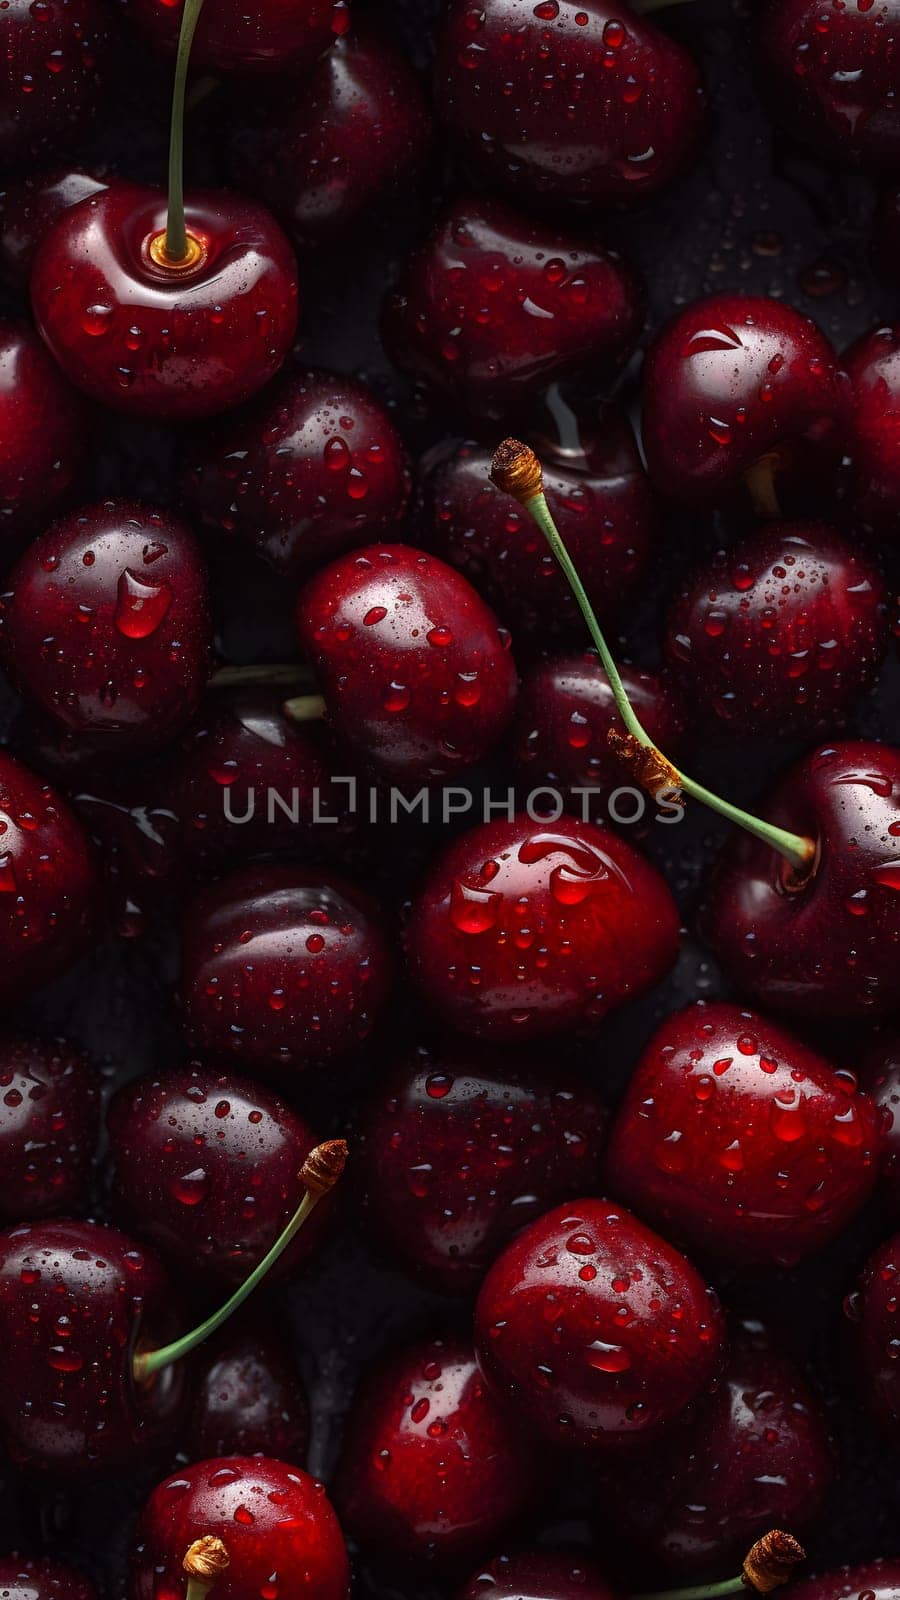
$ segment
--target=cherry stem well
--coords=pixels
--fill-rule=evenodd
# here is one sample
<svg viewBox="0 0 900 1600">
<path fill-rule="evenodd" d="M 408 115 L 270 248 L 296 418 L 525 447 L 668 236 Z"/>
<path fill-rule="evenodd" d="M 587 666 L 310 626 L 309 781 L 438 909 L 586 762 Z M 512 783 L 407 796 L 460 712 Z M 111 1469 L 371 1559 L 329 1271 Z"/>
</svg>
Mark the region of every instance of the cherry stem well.
<svg viewBox="0 0 900 1600">
<path fill-rule="evenodd" d="M 216 1535 L 204 1535 L 191 1544 L 183 1559 L 182 1566 L 188 1580 L 185 1593 L 185 1600 L 205 1600 L 209 1592 L 226 1572 L 230 1564 L 229 1553 L 223 1541 Z"/>
<path fill-rule="evenodd" d="M 633 709 L 581 579 L 555 523 L 544 493 L 542 468 L 533 450 L 515 440 L 506 440 L 499 448 L 493 458 L 491 477 L 499 489 L 512 495 L 529 514 L 542 532 L 573 593 L 599 655 L 622 721 L 632 742 L 631 765 L 645 783 L 653 781 L 655 795 L 681 790 L 778 851 L 798 873 L 807 870 L 815 854 L 815 842 L 754 817 L 706 788 L 673 765 L 659 749 L 643 727 Z M 622 741 L 622 752 L 628 760 L 627 741 Z"/>
<path fill-rule="evenodd" d="M 164 241 L 164 256 L 167 263 L 174 266 L 187 264 L 194 258 L 186 227 L 184 199 L 184 124 L 187 77 L 193 39 L 203 6 L 204 0 L 185 0 L 181 23 L 175 67 L 170 132 L 168 172 L 168 203 L 166 231 Z"/>
</svg>

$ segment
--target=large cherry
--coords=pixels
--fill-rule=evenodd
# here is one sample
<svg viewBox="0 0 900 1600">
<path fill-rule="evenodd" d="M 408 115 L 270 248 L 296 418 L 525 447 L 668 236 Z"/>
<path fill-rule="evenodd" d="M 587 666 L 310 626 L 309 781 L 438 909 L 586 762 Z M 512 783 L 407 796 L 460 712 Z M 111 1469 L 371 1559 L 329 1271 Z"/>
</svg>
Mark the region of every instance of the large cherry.
<svg viewBox="0 0 900 1600">
<path fill-rule="evenodd" d="M 497 743 L 512 715 L 518 683 L 507 636 L 501 633 L 495 616 L 468 581 L 451 567 L 417 548 L 400 545 L 373 545 L 342 558 L 313 577 L 298 597 L 296 619 L 301 646 L 312 662 L 322 689 L 329 724 L 379 772 L 398 782 L 423 782 L 448 777 L 478 761 Z"/>
<path fill-rule="evenodd" d="M 881 1138 L 880 1185 L 882 1197 L 895 1215 L 900 1213 L 900 1035 L 895 1031 L 890 1031 L 876 1037 L 861 1063 L 860 1080 L 862 1087 L 879 1110 Z"/>
<path fill-rule="evenodd" d="M 718 1299 L 686 1258 L 632 1215 L 604 1199 L 588 1199 L 558 1207 L 523 1230 L 491 1267 L 478 1298 L 475 1318 L 478 1359 L 493 1388 L 549 1441 L 565 1445 L 612 1450 L 650 1441 L 706 1389 L 721 1363 L 725 1334 Z"/>
<path fill-rule="evenodd" d="M 900 1438 L 900 1371 L 897 1360 L 900 1337 L 900 1235 L 894 1235 L 878 1248 L 866 1263 L 857 1289 L 845 1302 L 845 1313 L 856 1326 L 857 1342 L 862 1382 L 872 1413 L 886 1432 L 895 1440 Z"/>
<path fill-rule="evenodd" d="M 335 1489 L 337 1505 L 346 1530 L 366 1548 L 394 1562 L 401 1556 L 420 1562 L 439 1560 L 445 1572 L 449 1564 L 476 1559 L 531 1506 L 539 1485 L 539 1466 L 516 1420 L 487 1389 L 469 1342 L 455 1338 L 433 1338 L 396 1351 L 375 1369 L 357 1394 L 349 1417 Z"/>
<path fill-rule="evenodd" d="M 605 828 L 564 817 L 543 823 L 520 815 L 514 820 L 482 824 L 467 832 L 440 854 L 414 904 L 405 936 L 412 973 L 430 1003 L 448 1021 L 466 1033 L 512 1042 L 598 1023 L 611 1007 L 652 987 L 674 963 L 678 952 L 679 918 L 671 893 L 657 870 L 629 844 Z"/>
<path fill-rule="evenodd" d="M 95 1587 L 83 1574 L 71 1567 L 46 1557 L 28 1558 L 14 1554 L 0 1557 L 0 1588 L 6 1600 L 97 1600 Z"/>
<path fill-rule="evenodd" d="M 28 547 L 9 578 L 10 589 L 0 598 L 0 649 L 5 664 L 20 686 L 41 708 L 77 734 L 132 744 L 155 744 L 172 735 L 196 709 L 208 676 L 211 638 L 206 572 L 190 528 L 172 514 L 132 502 L 108 501 L 85 509 L 56 524 Z"/>
<path fill-rule="evenodd" d="M 844 354 L 841 365 L 846 375 L 843 416 L 844 440 L 855 480 L 855 506 L 861 517 L 894 540 L 900 511 L 900 324 L 885 324 L 866 333 Z"/>
<path fill-rule="evenodd" d="M 11 1036 L 0 1039 L 0 1215 L 7 1221 L 29 1221 L 46 1215 L 71 1213 L 82 1205 L 88 1188 L 99 1134 L 100 1104 L 98 1075 L 90 1063 L 64 1040 L 46 1041 L 33 1037 Z"/>
<path fill-rule="evenodd" d="M 268 0 L 250 9 L 240 0 L 218 0 L 204 9 L 198 24 L 192 55 L 194 65 L 215 74 L 234 72 L 242 74 L 293 72 L 312 66 L 350 26 L 349 0 Z M 127 13 L 160 49 L 175 51 L 185 8 L 184 0 L 124 0 Z"/>
<path fill-rule="evenodd" d="M 101 0 L 40 0 L 8 0 L 0 13 L 0 166 L 13 168 L 34 163 L 65 149 L 67 142 L 87 119 L 98 100 L 110 54 L 113 13 Z"/>
<path fill-rule="evenodd" d="M 384 328 L 390 354 L 405 370 L 444 391 L 474 414 L 496 419 L 526 405 L 552 382 L 589 371 L 595 386 L 598 372 L 610 376 L 633 349 L 640 331 L 641 309 L 637 285 L 617 255 L 543 224 L 526 220 L 491 199 L 462 199 L 444 213 L 429 241 L 409 264 L 399 290 L 387 301 Z"/>
<path fill-rule="evenodd" d="M 64 166 L 48 173 L 42 172 L 30 175 L 19 182 L 6 185 L 0 193 L 0 276 L 17 289 L 27 288 L 35 254 L 42 237 L 60 214 L 81 200 L 99 192 L 107 186 L 106 180 L 80 167 Z"/>
<path fill-rule="evenodd" d="M 184 1443 L 188 1457 L 192 1461 L 227 1455 L 276 1454 L 275 1458 L 300 1463 L 305 1459 L 309 1428 L 308 1402 L 295 1364 L 287 1347 L 278 1337 L 257 1325 L 235 1334 L 229 1333 L 210 1347 L 209 1354 L 197 1362 L 194 1375 L 194 1401 Z"/>
<path fill-rule="evenodd" d="M 0 321 L 0 538 L 8 539 L 26 529 L 64 494 L 77 475 L 86 443 L 86 423 L 84 403 L 61 376 L 35 333 L 23 325 Z"/>
<path fill-rule="evenodd" d="M 498 1556 L 475 1572 L 459 1594 L 458 1600 L 613 1600 L 613 1592 L 592 1561 L 584 1559 L 580 1553 L 568 1555 L 562 1551 L 529 1550 L 510 1556 Z"/>
<path fill-rule="evenodd" d="M 423 1048 L 388 1078 L 371 1105 L 363 1125 L 362 1170 L 375 1237 L 438 1287 L 463 1291 L 476 1288 L 488 1264 L 518 1228 L 555 1203 L 589 1189 L 596 1181 L 607 1118 L 602 1102 L 586 1084 L 550 1071 L 540 1057 L 512 1062 L 471 1044 L 455 1044 L 436 1052 Z"/>
<path fill-rule="evenodd" d="M 792 1586 L 790 1594 L 798 1600 L 864 1600 L 897 1600 L 900 1595 L 900 1560 L 878 1559 L 859 1566 L 845 1566 L 830 1572 L 811 1577 Z"/>
<path fill-rule="evenodd" d="M 879 1118 L 875 1105 L 857 1091 L 855 1079 L 841 1073 L 774 1022 L 734 1005 L 697 1003 L 673 1015 L 660 1027 L 641 1056 L 612 1129 L 607 1165 L 609 1187 L 656 1225 L 691 1249 L 720 1258 L 767 1264 L 791 1264 L 837 1237 L 870 1194 L 878 1172 Z"/>
</svg>

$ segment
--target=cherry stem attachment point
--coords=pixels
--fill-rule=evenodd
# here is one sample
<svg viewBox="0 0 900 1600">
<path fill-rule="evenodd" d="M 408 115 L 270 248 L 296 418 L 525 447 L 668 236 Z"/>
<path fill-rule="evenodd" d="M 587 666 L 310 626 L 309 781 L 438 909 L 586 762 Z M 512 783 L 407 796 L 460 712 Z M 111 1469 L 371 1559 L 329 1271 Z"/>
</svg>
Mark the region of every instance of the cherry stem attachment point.
<svg viewBox="0 0 900 1600">
<path fill-rule="evenodd" d="M 133 1360 L 134 1379 L 137 1384 L 146 1382 L 162 1370 L 188 1355 L 219 1330 L 254 1291 L 290 1244 L 321 1198 L 332 1189 L 342 1175 L 347 1159 L 347 1146 L 344 1140 L 332 1140 L 315 1147 L 307 1157 L 299 1175 L 306 1191 L 300 1204 L 272 1247 L 226 1302 L 193 1330 L 169 1344 L 154 1350 L 138 1351 Z"/>
<path fill-rule="evenodd" d="M 192 1543 L 183 1558 L 182 1567 L 188 1579 L 184 1600 L 204 1600 L 219 1578 L 223 1576 L 230 1564 L 229 1553 L 223 1541 L 215 1535 L 205 1535 Z"/>
<path fill-rule="evenodd" d="M 744 1561 L 741 1573 L 719 1582 L 636 1596 L 633 1600 L 723 1600 L 729 1596 L 754 1591 L 758 1594 L 766 1595 L 783 1586 L 794 1576 L 795 1569 L 806 1557 L 806 1551 L 791 1534 L 776 1529 L 767 1533 L 755 1542 Z"/>
<path fill-rule="evenodd" d="M 193 39 L 205 0 L 185 0 L 181 22 L 175 67 L 170 132 L 168 171 L 168 204 L 166 229 L 157 263 L 183 267 L 194 263 L 199 246 L 197 241 L 189 240 L 186 228 L 184 200 L 184 124 L 187 77 Z"/>
<path fill-rule="evenodd" d="M 769 824 L 716 795 L 673 765 L 654 743 L 634 712 L 584 586 L 557 528 L 545 496 L 541 464 L 532 448 L 514 439 L 506 439 L 494 454 L 490 478 L 501 491 L 510 494 L 530 515 L 546 539 L 576 599 L 606 674 L 627 735 L 619 734 L 611 744 L 633 769 L 638 780 L 656 797 L 680 791 L 693 797 L 779 852 L 797 872 L 806 872 L 815 856 L 815 841 Z"/>
</svg>

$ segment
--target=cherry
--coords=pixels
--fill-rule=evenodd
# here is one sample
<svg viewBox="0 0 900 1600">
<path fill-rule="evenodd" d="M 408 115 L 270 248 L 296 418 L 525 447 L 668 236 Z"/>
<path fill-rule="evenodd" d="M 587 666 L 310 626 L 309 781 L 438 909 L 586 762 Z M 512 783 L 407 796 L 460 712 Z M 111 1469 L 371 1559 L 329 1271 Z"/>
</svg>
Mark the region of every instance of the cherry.
<svg viewBox="0 0 900 1600">
<path fill-rule="evenodd" d="M 542 224 L 525 220 L 494 200 L 463 199 L 444 213 L 427 245 L 410 261 L 399 291 L 388 299 L 384 326 L 389 352 L 401 368 L 443 390 L 474 414 L 497 419 L 514 406 L 525 407 L 546 385 L 588 371 L 596 384 L 597 370 L 613 372 L 632 351 L 640 331 L 641 307 L 637 285 L 617 255 Z"/>
<path fill-rule="evenodd" d="M 894 1214 L 900 1213 L 900 1035 L 895 1032 L 878 1036 L 862 1059 L 860 1080 L 863 1088 L 880 1112 L 881 1147 L 880 1176 L 881 1195 Z"/>
<path fill-rule="evenodd" d="M 522 817 L 475 826 L 441 853 L 413 906 L 406 937 L 411 969 L 427 1000 L 446 1020 L 466 1033 L 509 1042 L 597 1024 L 610 1008 L 652 987 L 674 963 L 678 950 L 678 913 L 668 888 L 657 870 L 626 841 L 604 828 L 565 817 L 542 823 Z"/>
<path fill-rule="evenodd" d="M 878 326 L 859 339 L 842 357 L 842 366 L 846 376 L 843 419 L 845 446 L 851 461 L 856 486 L 855 505 L 860 517 L 893 538 L 900 509 L 900 445 L 898 441 L 898 421 L 900 417 L 900 324 Z"/>
<path fill-rule="evenodd" d="M 64 149 L 71 136 L 86 121 L 98 97 L 110 55 L 112 12 L 99 0 L 44 0 L 36 7 L 32 0 L 8 0 L 0 16 L 0 60 L 4 64 L 0 81 L 0 148 L 3 166 L 11 168 L 42 160 Z"/>
<path fill-rule="evenodd" d="M 99 1083 L 95 1069 L 64 1040 L 44 1041 L 33 1037 L 9 1036 L 0 1039 L 0 1213 L 6 1221 L 28 1221 L 50 1214 L 71 1212 L 83 1203 L 91 1175 L 100 1122 Z"/>
<path fill-rule="evenodd" d="M 516 1421 L 489 1392 L 478 1369 L 470 1343 L 460 1338 L 432 1338 L 395 1351 L 372 1373 L 356 1395 L 348 1421 L 335 1488 L 336 1503 L 346 1530 L 365 1548 L 395 1563 L 398 1557 L 441 1562 L 443 1571 L 451 1564 L 473 1560 L 528 1510 L 539 1488 L 538 1465 Z"/>
<path fill-rule="evenodd" d="M 294 72 L 313 67 L 318 59 L 350 25 L 349 0 L 268 0 L 251 10 L 238 0 L 208 6 L 199 19 L 192 56 L 194 66 L 213 73 L 263 73 Z M 183 0 L 126 0 L 126 11 L 159 49 L 175 51 L 184 13 L 188 9 Z"/>
<path fill-rule="evenodd" d="M 877 566 L 831 528 L 815 523 L 775 523 L 727 550 L 722 550 L 683 584 L 669 611 L 664 645 L 689 704 L 708 707 L 724 722 L 748 732 L 824 729 L 840 720 L 855 698 L 873 682 L 886 652 L 889 634 L 886 585 Z"/>
<path fill-rule="evenodd" d="M 114 1193 L 130 1225 L 176 1267 L 202 1273 L 203 1279 L 237 1284 L 261 1261 L 302 1200 L 305 1190 L 298 1173 L 317 1141 L 304 1121 L 280 1100 L 239 1076 L 188 1068 L 133 1081 L 118 1091 L 109 1111 L 110 1150 L 115 1174 Z M 279 1269 L 288 1273 L 316 1247 L 327 1208 L 323 1205 L 281 1258 Z"/>
<path fill-rule="evenodd" d="M 900 1313 L 900 1235 L 895 1235 L 878 1248 L 865 1265 L 858 1287 L 845 1304 L 846 1314 L 856 1326 L 859 1365 L 864 1389 L 873 1415 L 887 1434 L 896 1439 L 900 1434 L 900 1375 L 897 1368 L 897 1330 Z"/>
<path fill-rule="evenodd" d="M 386 409 L 364 385 L 344 376 L 310 372 L 281 381 L 239 416 L 230 418 L 210 437 L 195 446 L 185 477 L 185 497 L 198 521 L 218 535 L 236 533 L 282 572 L 307 572 L 348 549 L 396 527 L 404 514 L 409 494 L 409 471 L 403 445 Z"/>
<path fill-rule="evenodd" d="M 608 1118 L 600 1099 L 580 1081 L 550 1072 L 541 1058 L 511 1061 L 468 1044 L 449 1045 L 439 1053 L 422 1048 L 389 1077 L 370 1106 L 362 1135 L 362 1168 L 375 1236 L 438 1287 L 462 1291 L 477 1287 L 487 1265 L 517 1229 L 547 1207 L 593 1186 Z"/>
<path fill-rule="evenodd" d="M 578 1555 L 540 1549 L 496 1557 L 474 1574 L 460 1592 L 458 1600 L 613 1600 L 612 1591 L 593 1563 Z"/>
<path fill-rule="evenodd" d="M 493 1388 L 551 1443 L 611 1450 L 651 1440 L 705 1390 L 721 1363 L 725 1334 L 718 1299 L 684 1256 L 629 1213 L 600 1198 L 558 1206 L 521 1232 L 489 1270 L 478 1298 L 475 1320 L 478 1359 Z"/>
<path fill-rule="evenodd" d="M 0 321 L 0 538 L 18 534 L 61 498 L 76 477 L 86 443 L 84 404 L 60 375 L 37 336 L 23 325 Z"/>
<path fill-rule="evenodd" d="M 306 1456 L 309 1424 L 307 1399 L 294 1363 L 285 1345 L 275 1336 L 257 1327 L 215 1342 L 194 1373 L 195 1396 L 185 1442 L 190 1461 L 226 1455 L 255 1455 L 275 1451 L 278 1458 L 300 1463 Z"/>
<path fill-rule="evenodd" d="M 188 527 L 172 514 L 132 502 L 104 501 L 60 521 L 29 546 L 10 576 L 10 589 L 0 600 L 0 652 L 6 665 L 28 696 L 75 733 L 137 744 L 157 744 L 184 723 L 198 705 L 208 673 L 211 638 L 206 576 L 199 550 Z"/>
<path fill-rule="evenodd" d="M 803 465 L 818 472 L 838 451 L 835 420 L 839 405 L 833 350 L 814 322 L 783 303 L 769 298 L 730 294 L 701 298 L 678 313 L 665 325 L 648 352 L 643 371 L 643 437 L 651 479 L 670 497 L 694 503 L 710 502 L 745 481 L 761 514 L 778 516 L 778 487 L 781 475 Z"/>
<path fill-rule="evenodd" d="M 44 234 L 61 213 L 85 198 L 98 193 L 108 186 L 105 179 L 78 166 L 65 166 L 47 173 L 41 172 L 28 176 L 18 183 L 9 183 L 0 194 L 0 275 L 15 288 L 25 288 L 28 284 L 35 253 Z"/>
<path fill-rule="evenodd" d="M 773 1021 L 729 1003 L 699 1003 L 673 1015 L 657 1030 L 640 1059 L 612 1128 L 606 1175 L 610 1187 L 651 1222 L 690 1248 L 722 1259 L 789 1265 L 838 1236 L 869 1195 L 876 1179 L 880 1121 L 874 1104 L 857 1092 L 854 1078 L 842 1074 Z"/>
<path fill-rule="evenodd" d="M 469 0 L 452 0 L 439 44 L 437 83 L 439 109 L 469 164 L 491 182 L 528 202 L 538 199 L 594 206 L 653 195 L 682 169 L 693 150 L 703 119 L 703 98 L 698 69 L 689 54 L 646 18 L 601 0 L 551 0 L 536 7 L 527 0 L 489 0 L 475 8 Z"/>
<path fill-rule="evenodd" d="M 900 1561 L 878 1559 L 859 1566 L 845 1566 L 828 1573 L 817 1575 L 794 1585 L 791 1593 L 799 1600 L 861 1600 L 862 1595 L 877 1600 L 897 1600 L 900 1595 Z"/>
<path fill-rule="evenodd" d="M 411 181 L 424 163 L 430 140 L 430 116 L 418 78 L 401 52 L 385 36 L 363 25 L 342 36 L 316 65 L 299 98 L 292 82 L 238 124 L 230 145 L 232 170 L 238 187 L 261 197 L 300 243 L 328 240 L 352 225 Z"/>
<path fill-rule="evenodd" d="M 27 1558 L 17 1554 L 0 1557 L 0 1590 L 8 1600 L 96 1600 L 96 1591 L 87 1578 L 71 1567 L 49 1558 Z"/>
<path fill-rule="evenodd" d="M 182 1005 L 191 1042 L 204 1054 L 233 1060 L 243 1070 L 268 1072 L 288 1081 L 292 1073 L 352 1049 L 370 1032 L 387 995 L 391 959 L 372 904 L 362 892 L 338 879 L 295 867 L 272 865 L 242 868 L 203 891 L 188 910 L 184 928 L 181 986 Z"/>
</svg>

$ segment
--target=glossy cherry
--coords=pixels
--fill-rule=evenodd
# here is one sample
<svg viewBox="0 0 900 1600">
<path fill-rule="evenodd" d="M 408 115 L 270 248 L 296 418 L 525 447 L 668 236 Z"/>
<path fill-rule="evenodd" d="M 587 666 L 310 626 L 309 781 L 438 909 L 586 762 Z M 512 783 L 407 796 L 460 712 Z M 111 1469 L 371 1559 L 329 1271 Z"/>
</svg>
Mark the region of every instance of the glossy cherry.
<svg viewBox="0 0 900 1600">
<path fill-rule="evenodd" d="M 880 1135 L 878 1108 L 857 1090 L 854 1077 L 840 1072 L 773 1021 L 729 1003 L 699 1004 L 673 1014 L 656 1032 L 640 1058 L 612 1128 L 606 1168 L 608 1186 L 656 1226 L 692 1250 L 723 1260 L 789 1265 L 837 1237 L 869 1196 L 877 1176 Z"/>
<path fill-rule="evenodd" d="M 193 1405 L 185 1437 L 185 1452 L 192 1461 L 227 1455 L 252 1455 L 276 1452 L 276 1458 L 302 1464 L 306 1455 L 309 1427 L 308 1403 L 297 1369 L 286 1345 L 275 1335 L 257 1325 L 237 1334 L 229 1333 L 210 1347 L 210 1352 L 195 1365 Z"/>
<path fill-rule="evenodd" d="M 879 1174 L 881 1196 L 894 1214 L 900 1213 L 900 1036 L 893 1030 L 878 1035 L 864 1055 L 860 1067 L 860 1085 L 878 1109 L 880 1116 L 881 1150 Z"/>
<path fill-rule="evenodd" d="M 92 1583 L 81 1573 L 57 1560 L 44 1557 L 30 1558 L 14 1554 L 0 1557 L 0 1590 L 8 1600 L 96 1600 L 96 1591 Z"/>
<path fill-rule="evenodd" d="M 445 1572 L 448 1565 L 474 1560 L 525 1513 L 538 1493 L 540 1468 L 516 1419 L 487 1389 L 468 1340 L 436 1337 L 398 1350 L 375 1368 L 356 1395 L 348 1421 L 335 1488 L 336 1503 L 346 1531 L 375 1556 L 440 1562 Z"/>
<path fill-rule="evenodd" d="M 895 1235 L 878 1248 L 866 1263 L 857 1289 L 845 1303 L 846 1314 L 855 1326 L 860 1375 L 872 1414 L 886 1433 L 894 1439 L 900 1438 L 900 1373 L 897 1366 L 898 1328 L 900 1321 L 900 1235 Z"/>
<path fill-rule="evenodd" d="M 354 1048 L 369 1034 L 387 995 L 390 960 L 375 908 L 364 894 L 339 879 L 295 867 L 274 865 L 242 868 L 209 887 L 190 905 L 184 927 L 181 985 L 182 1006 L 191 1042 L 202 1054 L 289 1081 L 295 1072 Z"/>
<path fill-rule="evenodd" d="M 833 529 L 816 523 L 775 523 L 755 533 L 736 546 L 720 550 L 684 583 L 669 608 L 664 645 L 688 704 L 711 709 L 718 718 L 743 734 L 760 731 L 807 733 L 839 724 L 856 697 L 874 681 L 888 647 L 888 590 L 877 564 Z"/>
<path fill-rule="evenodd" d="M 450 776 L 480 760 L 498 742 L 512 715 L 518 683 L 507 636 L 500 631 L 496 617 L 465 578 L 437 558 L 409 545 L 371 545 L 332 564 L 310 580 L 297 599 L 296 621 L 301 647 L 312 663 L 321 688 L 330 725 L 379 772 L 398 782 L 424 782 Z"/>
<path fill-rule="evenodd" d="M 217 535 L 238 535 L 281 572 L 306 573 L 347 549 L 393 529 L 403 517 L 409 494 L 409 470 L 404 448 L 387 410 L 366 386 L 348 377 L 310 372 L 281 380 L 256 403 L 218 427 L 213 435 L 192 444 L 184 480 L 185 499 L 199 523 Z"/>
<path fill-rule="evenodd" d="M 7 0 L 0 17 L 0 165 L 11 168 L 42 160 L 65 149 L 73 134 L 87 121 L 99 98 L 109 60 L 114 14 L 99 0 L 51 0 L 36 9 L 33 0 Z"/>
<path fill-rule="evenodd" d="M 855 484 L 854 507 L 863 519 L 894 540 L 900 506 L 900 324 L 884 324 L 863 335 L 843 356 L 841 364 L 845 374 L 843 421 L 845 449 L 850 458 Z"/>
<path fill-rule="evenodd" d="M 35 254 L 42 237 L 60 214 L 84 198 L 97 194 L 108 185 L 103 177 L 76 166 L 64 166 L 47 173 L 41 171 L 18 182 L 7 184 L 0 193 L 0 276 L 16 289 L 27 288 Z"/>
<path fill-rule="evenodd" d="M 0 1214 L 6 1222 L 29 1221 L 46 1215 L 70 1213 L 79 1209 L 86 1197 L 99 1135 L 100 1113 L 99 1079 L 96 1071 L 84 1057 L 63 1040 L 48 1041 L 14 1034 L 0 1039 Z"/>
<path fill-rule="evenodd" d="M 0 322 L 0 538 L 10 539 L 31 527 L 38 517 L 62 497 L 77 476 L 86 442 L 87 432 L 84 402 L 61 376 L 37 336 L 23 324 Z"/>
<path fill-rule="evenodd" d="M 485 1269 L 515 1231 L 551 1205 L 591 1188 L 596 1182 L 608 1116 L 600 1099 L 584 1082 L 551 1071 L 540 1057 L 512 1061 L 471 1044 L 452 1044 L 437 1052 L 422 1048 L 389 1077 L 370 1106 L 362 1128 L 361 1167 L 373 1232 L 377 1241 L 436 1286 L 459 1292 L 477 1288 Z"/>
<path fill-rule="evenodd" d="M 496 1557 L 475 1572 L 459 1594 L 458 1600 L 613 1600 L 613 1592 L 592 1561 L 584 1559 L 580 1552 L 570 1554 L 560 1551 L 528 1550 L 511 1556 L 503 1555 Z"/>
<path fill-rule="evenodd" d="M 549 1442 L 610 1451 L 650 1441 L 704 1391 L 722 1363 L 725 1329 L 717 1298 L 684 1256 L 622 1208 L 599 1198 L 558 1206 L 524 1230 L 492 1265 L 481 1289 L 475 1319 L 478 1359 L 494 1390 Z"/>
<path fill-rule="evenodd" d="M 496 420 L 526 406 L 551 383 L 589 371 L 595 386 L 598 373 L 610 375 L 632 351 L 640 331 L 641 307 L 637 284 L 616 254 L 522 217 L 492 199 L 463 199 L 443 214 L 432 237 L 408 266 L 398 291 L 388 299 L 384 327 L 389 352 L 403 369 L 443 391 L 474 414 Z"/>
<path fill-rule="evenodd" d="M 133 502 L 105 501 L 60 521 L 29 546 L 9 577 L 9 589 L 0 599 L 0 650 L 5 664 L 26 694 L 76 734 L 131 744 L 154 744 L 175 733 L 196 709 L 208 676 L 211 638 L 206 572 L 190 528 L 170 513 Z"/>
<path fill-rule="evenodd" d="M 900 1560 L 878 1559 L 858 1566 L 844 1566 L 830 1572 L 811 1577 L 792 1586 L 791 1594 L 799 1600 L 862 1600 L 863 1596 L 878 1600 L 897 1600 L 900 1595 Z"/>
<path fill-rule="evenodd" d="M 471 167 L 493 186 L 500 186 L 526 203 L 538 200 L 594 206 L 642 199 L 656 193 L 687 163 L 703 121 L 703 97 L 698 69 L 690 55 L 651 20 L 602 0 L 557 0 L 536 6 L 529 0 L 488 0 L 475 7 L 470 0 L 452 0 L 439 42 L 437 88 L 439 109 Z"/>
<path fill-rule="evenodd" d="M 192 51 L 193 65 L 215 74 L 234 72 L 244 74 L 295 72 L 312 66 L 350 26 L 350 0 L 266 0 L 251 11 L 239 0 L 229 0 L 224 4 L 209 5 L 201 14 Z M 126 0 L 126 12 L 160 49 L 174 51 L 178 41 L 185 0 Z"/>
<path fill-rule="evenodd" d="M 439 855 L 414 904 L 405 936 L 411 972 L 428 1000 L 446 1020 L 464 1032 L 508 1043 L 597 1024 L 613 1006 L 654 986 L 677 958 L 679 918 L 671 893 L 657 870 L 625 840 L 604 828 L 565 817 L 542 823 L 520 815 L 515 820 L 489 823 L 471 829 Z"/>
</svg>

